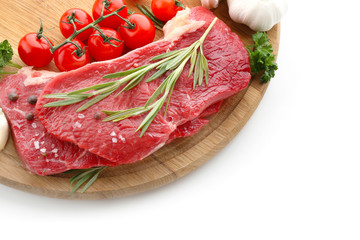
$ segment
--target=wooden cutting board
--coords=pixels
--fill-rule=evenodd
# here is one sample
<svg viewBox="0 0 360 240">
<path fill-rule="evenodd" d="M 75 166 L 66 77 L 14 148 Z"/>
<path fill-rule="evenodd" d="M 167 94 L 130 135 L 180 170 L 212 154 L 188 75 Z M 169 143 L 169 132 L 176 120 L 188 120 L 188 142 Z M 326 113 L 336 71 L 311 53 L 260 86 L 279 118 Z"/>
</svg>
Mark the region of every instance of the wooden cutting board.
<svg viewBox="0 0 360 240">
<path fill-rule="evenodd" d="M 210 123 L 204 127 L 196 135 L 182 139 L 178 139 L 162 148 L 142 161 L 132 164 L 106 169 L 94 184 L 84 193 L 70 194 L 69 175 L 64 174 L 43 177 L 31 174 L 24 169 L 15 149 L 13 140 L 10 138 L 4 151 L 0 152 L 0 183 L 21 190 L 50 197 L 74 199 L 98 199 L 118 197 L 141 192 L 156 188 L 169 183 L 184 176 L 202 165 L 229 143 L 245 124 L 255 110 L 266 90 L 268 84 L 261 84 L 258 79 L 254 79 L 247 89 L 225 101 L 219 113 L 210 118 Z M 58 44 L 63 40 L 58 25 L 59 18 L 67 9 L 76 7 L 81 8 L 91 13 L 93 0 L 68 0 L 64 1 L 52 0 L 30 0 L 14 1 L 10 3 L 6 0 L 0 0 L 0 42 L 7 38 L 15 50 L 14 62 L 24 66 L 17 54 L 16 50 L 19 39 L 28 32 L 36 32 L 39 26 L 39 21 L 41 17 L 45 29 L 52 29 L 45 33 Z M 227 3 L 223 1 L 214 13 L 237 33 L 246 45 L 252 44 L 251 36 L 254 32 L 244 25 L 234 23 L 229 17 Z M 268 32 L 276 55 L 278 51 L 280 35 L 280 28 L 279 24 Z M 144 4 L 150 6 L 150 0 L 126 0 L 129 9 L 139 12 L 134 3 Z M 201 5 L 200 0 L 184 0 L 185 5 L 189 7 Z M 53 62 L 45 69 L 52 70 L 57 70 Z M 163 34 L 158 30 L 157 39 Z"/>
</svg>

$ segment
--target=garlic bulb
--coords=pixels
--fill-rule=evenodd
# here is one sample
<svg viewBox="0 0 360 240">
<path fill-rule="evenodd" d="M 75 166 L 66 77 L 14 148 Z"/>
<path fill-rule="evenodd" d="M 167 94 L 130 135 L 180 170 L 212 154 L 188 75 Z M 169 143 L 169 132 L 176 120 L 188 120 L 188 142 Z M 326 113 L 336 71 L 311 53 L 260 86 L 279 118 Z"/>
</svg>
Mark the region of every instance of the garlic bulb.
<svg viewBox="0 0 360 240">
<path fill-rule="evenodd" d="M 0 107 L 0 152 L 4 148 L 7 142 L 9 134 L 9 126 L 6 118 Z"/>
<path fill-rule="evenodd" d="M 202 6 L 208 9 L 210 9 L 217 8 L 219 4 L 219 2 L 222 0 L 201 0 Z"/>
<path fill-rule="evenodd" d="M 283 16 L 287 11 L 287 0 L 228 0 L 229 13 L 232 20 L 236 22 L 245 24 L 255 31 L 266 31 L 270 30 L 273 26 L 279 22 Z"/>
</svg>

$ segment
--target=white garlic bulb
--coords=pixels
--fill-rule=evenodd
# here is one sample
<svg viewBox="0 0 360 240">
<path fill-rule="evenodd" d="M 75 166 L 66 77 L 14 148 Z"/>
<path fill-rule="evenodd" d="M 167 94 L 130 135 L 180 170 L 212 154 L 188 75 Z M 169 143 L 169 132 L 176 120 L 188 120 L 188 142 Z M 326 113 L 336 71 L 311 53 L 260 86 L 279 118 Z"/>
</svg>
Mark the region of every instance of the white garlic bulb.
<svg viewBox="0 0 360 240">
<path fill-rule="evenodd" d="M 219 4 L 220 0 L 201 0 L 202 6 L 208 9 L 210 9 L 217 8 Z"/>
<path fill-rule="evenodd" d="M 3 150 L 7 142 L 9 134 L 9 126 L 6 118 L 0 107 L 0 151 Z"/>
<path fill-rule="evenodd" d="M 255 31 L 267 31 L 271 29 L 274 25 L 278 23 L 287 11 L 287 0 L 228 0 L 229 13 L 232 20 L 236 22 L 245 24 Z"/>
</svg>

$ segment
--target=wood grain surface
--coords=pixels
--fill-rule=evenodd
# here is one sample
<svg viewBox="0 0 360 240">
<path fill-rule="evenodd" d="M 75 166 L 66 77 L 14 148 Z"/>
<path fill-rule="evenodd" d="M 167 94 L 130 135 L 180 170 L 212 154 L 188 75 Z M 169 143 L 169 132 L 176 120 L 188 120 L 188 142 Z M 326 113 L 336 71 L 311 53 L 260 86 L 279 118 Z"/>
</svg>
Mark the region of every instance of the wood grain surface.
<svg viewBox="0 0 360 240">
<path fill-rule="evenodd" d="M 196 135 L 182 139 L 178 139 L 167 145 L 145 159 L 136 163 L 107 169 L 103 172 L 95 183 L 84 193 L 70 194 L 69 175 L 63 174 L 43 177 L 31 174 L 24 169 L 19 159 L 12 139 L 10 138 L 4 151 L 0 152 L 0 183 L 21 190 L 50 197 L 73 199 L 101 199 L 118 197 L 142 192 L 162 186 L 184 176 L 202 165 L 229 143 L 245 124 L 256 109 L 266 90 L 268 84 L 262 84 L 255 78 L 247 89 L 225 101 L 219 113 L 210 117 L 210 123 L 204 127 Z M 39 26 L 39 21 L 41 17 L 45 29 L 50 29 L 45 34 L 59 44 L 63 39 L 58 28 L 58 21 L 63 12 L 70 8 L 79 7 L 91 13 L 93 0 L 32 0 L 14 1 L 0 0 L 0 41 L 8 39 L 15 51 L 14 62 L 24 65 L 19 58 L 16 50 L 19 39 L 28 32 L 36 32 Z M 244 25 L 235 23 L 229 18 L 227 4 L 225 0 L 213 12 L 239 35 L 245 45 L 252 44 L 251 36 L 254 32 Z M 278 24 L 268 32 L 276 55 L 278 51 L 280 35 L 280 25 Z M 201 5 L 199 0 L 183 0 L 187 7 Z M 125 0 L 130 10 L 139 11 L 135 6 L 135 0 Z M 144 4 L 150 7 L 150 0 L 138 0 L 136 3 Z M 51 70 L 57 70 L 53 62 L 44 69 Z M 163 35 L 157 30 L 157 40 Z"/>
</svg>

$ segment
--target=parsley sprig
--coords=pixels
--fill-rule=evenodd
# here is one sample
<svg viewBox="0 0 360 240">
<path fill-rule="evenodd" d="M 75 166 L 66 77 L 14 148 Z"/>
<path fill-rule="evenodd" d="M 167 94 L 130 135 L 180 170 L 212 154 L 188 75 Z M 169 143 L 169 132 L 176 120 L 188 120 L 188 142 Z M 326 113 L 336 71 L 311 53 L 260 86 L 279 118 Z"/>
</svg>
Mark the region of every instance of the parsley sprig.
<svg viewBox="0 0 360 240">
<path fill-rule="evenodd" d="M 275 62 L 275 54 L 273 54 L 273 49 L 268 37 L 266 33 L 262 32 L 258 32 L 253 35 L 253 40 L 255 44 L 246 47 L 248 51 L 250 59 L 251 72 L 254 74 L 262 73 L 261 78 L 261 82 L 265 83 L 269 82 L 271 78 L 275 77 L 275 71 L 279 68 Z"/>
<path fill-rule="evenodd" d="M 8 40 L 4 40 L 4 41 L 0 43 L 0 76 L 4 74 L 13 74 L 17 72 L 3 72 L 3 67 L 8 66 L 17 68 L 21 68 L 21 66 L 17 64 L 16 64 L 11 61 L 14 53 L 13 54 L 13 50 Z"/>
</svg>

